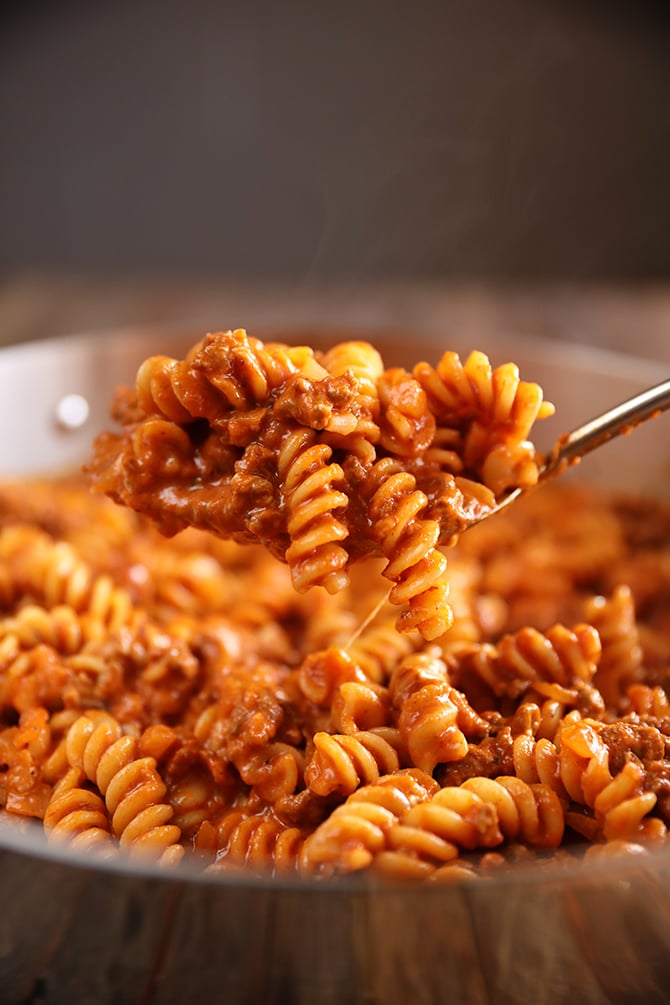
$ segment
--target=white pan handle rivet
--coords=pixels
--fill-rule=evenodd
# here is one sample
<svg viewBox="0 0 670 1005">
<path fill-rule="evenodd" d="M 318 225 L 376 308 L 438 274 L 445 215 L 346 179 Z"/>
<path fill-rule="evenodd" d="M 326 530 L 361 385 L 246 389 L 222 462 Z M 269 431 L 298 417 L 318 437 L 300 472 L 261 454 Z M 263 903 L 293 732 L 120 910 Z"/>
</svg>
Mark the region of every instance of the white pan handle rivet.
<svg viewBox="0 0 670 1005">
<path fill-rule="evenodd" d="M 81 428 L 86 422 L 90 414 L 89 404 L 86 398 L 79 394 L 75 393 L 71 393 L 64 396 L 59 402 L 55 411 L 55 417 L 56 423 L 63 431 L 73 431 Z"/>
</svg>

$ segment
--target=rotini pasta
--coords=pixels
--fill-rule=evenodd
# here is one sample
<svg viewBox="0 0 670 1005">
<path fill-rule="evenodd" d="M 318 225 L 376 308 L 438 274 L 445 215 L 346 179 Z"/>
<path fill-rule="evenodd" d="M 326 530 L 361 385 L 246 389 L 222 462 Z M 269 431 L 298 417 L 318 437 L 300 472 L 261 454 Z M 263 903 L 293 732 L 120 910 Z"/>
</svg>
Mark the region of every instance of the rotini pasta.
<svg viewBox="0 0 670 1005">
<path fill-rule="evenodd" d="M 561 842 L 564 831 L 564 812 L 558 797 L 552 787 L 541 783 L 530 784 L 515 776 L 500 776 L 496 779 L 482 778 L 472 778 L 463 782 L 463 788 L 479 796 L 487 805 L 495 807 L 501 831 L 508 840 L 520 840 L 531 846 L 546 847 L 557 847 Z"/>
<path fill-rule="evenodd" d="M 259 541 L 288 563 L 298 591 L 319 585 L 334 593 L 346 586 L 348 563 L 377 552 L 388 560 L 385 576 L 394 584 L 389 599 L 404 609 L 397 624 L 401 631 L 418 631 L 429 640 L 444 634 L 453 620 L 447 601 L 446 560 L 438 547 L 493 506 L 495 492 L 535 482 L 539 466 L 528 436 L 535 419 L 552 413 L 537 385 L 521 382 L 513 365 L 492 371 L 484 354 L 474 354 L 459 371 L 458 357 L 447 354 L 436 371 L 421 363 L 413 374 L 399 368 L 384 369 L 379 353 L 366 342 L 344 342 L 319 355 L 306 348 L 262 343 L 240 330 L 206 336 L 182 361 L 156 356 L 141 365 L 134 389 L 120 393 L 114 411 L 126 432 L 100 436 L 89 471 L 98 489 L 154 519 L 170 535 L 189 524 L 241 542 Z"/>
<path fill-rule="evenodd" d="M 602 645 L 602 656 L 595 679 L 595 683 L 608 704 L 614 705 L 623 698 L 627 688 L 634 683 L 640 675 L 642 666 L 642 651 L 635 618 L 633 594 L 628 586 L 622 585 L 615 590 L 610 598 L 599 596 L 589 598 L 585 606 L 585 616 L 598 632 Z"/>
<path fill-rule="evenodd" d="M 118 838 L 120 847 L 127 849 L 131 855 L 148 855 L 169 864 L 177 863 L 184 852 L 179 842 L 181 835 L 179 828 L 169 822 L 175 813 L 171 805 L 163 801 L 167 789 L 156 769 L 155 759 L 148 757 L 137 757 L 137 738 L 123 734 L 117 722 L 107 715 L 94 716 L 90 714 L 78 718 L 69 729 L 66 744 L 67 757 L 71 768 L 78 769 L 91 781 L 95 782 L 104 799 L 111 821 L 111 829 Z"/>
<path fill-rule="evenodd" d="M 366 477 L 365 492 L 370 499 L 369 510 L 372 536 L 377 540 L 388 563 L 382 574 L 395 584 L 389 595 L 391 603 L 406 607 L 395 626 L 401 631 L 419 631 L 425 639 L 432 640 L 442 635 L 451 627 L 453 616 L 447 600 L 449 589 L 445 577 L 447 560 L 437 547 L 440 536 L 439 521 L 422 518 L 429 502 L 427 496 L 417 488 L 415 478 L 391 458 L 384 458 L 373 466 Z"/>
<path fill-rule="evenodd" d="M 333 486 L 344 478 L 342 469 L 338 464 L 328 463 L 333 452 L 328 445 L 316 442 L 314 433 L 303 428 L 287 432 L 278 455 L 278 474 L 282 481 L 287 515 L 287 530 L 291 542 L 285 554 L 295 587 L 300 593 L 315 585 L 323 586 L 332 594 L 347 586 L 348 578 L 344 570 L 348 560 L 346 551 L 338 544 L 348 536 L 347 526 L 336 518 L 333 511 L 348 505 L 348 496 Z"/>
<path fill-rule="evenodd" d="M 513 635 L 504 635 L 497 645 L 476 646 L 464 654 L 462 675 L 464 685 L 468 675 L 476 675 L 499 697 L 517 698 L 539 680 L 566 686 L 590 682 L 595 674 L 601 650 L 599 635 L 592 626 L 581 624 L 571 630 L 560 624 L 551 627 L 545 634 L 531 627 L 524 628 Z"/>
<path fill-rule="evenodd" d="M 543 400 L 542 389 L 536 384 L 520 381 L 517 366 L 509 364 L 493 369 L 484 353 L 474 351 L 463 364 L 457 354 L 452 352 L 445 353 L 436 368 L 422 362 L 414 368 L 414 375 L 426 392 L 431 410 L 442 422 L 453 426 L 463 433 L 462 457 L 465 468 L 479 472 L 485 484 L 497 494 L 516 484 L 526 486 L 537 482 L 538 469 L 528 437 L 534 420 L 553 414 L 553 406 Z"/>
<path fill-rule="evenodd" d="M 216 825 L 207 824 L 200 829 L 195 847 L 201 854 L 206 850 L 208 858 L 214 855 L 214 862 L 207 867 L 210 873 L 238 869 L 243 867 L 252 872 L 265 873 L 270 869 L 277 874 L 288 874 L 297 872 L 300 853 L 305 839 L 304 832 L 299 828 L 287 826 L 272 813 L 255 814 L 239 810 L 229 810 Z"/>
<path fill-rule="evenodd" d="M 317 873 L 326 874 L 357 871 L 369 867 L 387 847 L 388 835 L 395 824 L 416 805 L 423 803 L 434 794 L 438 787 L 431 777 L 420 771 L 400 771 L 379 779 L 376 784 L 361 787 L 331 813 L 325 821 L 308 836 L 301 851 L 299 863 L 300 870 L 307 874 Z"/>
<path fill-rule="evenodd" d="M 495 493 L 535 483 L 540 459 L 529 442 L 534 421 L 551 413 L 538 386 L 523 382 L 513 364 L 494 368 L 483 354 L 445 354 L 436 366 L 385 369 L 379 353 L 366 342 L 343 342 L 324 352 L 255 340 L 240 331 L 207 336 L 180 361 L 156 356 L 141 366 L 133 389 L 119 392 L 113 410 L 123 429 L 98 440 L 90 473 L 106 498 L 75 479 L 0 484 L 0 810 L 42 822 L 48 841 L 93 854 L 147 857 L 169 867 L 186 857 L 209 875 L 230 871 L 325 877 L 368 870 L 375 876 L 441 883 L 485 877 L 524 861 L 556 862 L 579 855 L 641 854 L 666 841 L 670 810 L 670 700 L 666 691 L 670 640 L 670 565 L 660 544 L 670 528 L 670 507 L 559 485 L 546 487 L 460 538 L 467 521 L 485 514 Z M 650 526 L 643 548 L 637 529 L 641 512 Z"/>
<path fill-rule="evenodd" d="M 646 833 L 647 837 L 665 833 L 665 823 L 659 820 L 649 822 L 645 819 L 656 804 L 657 796 L 653 791 L 645 791 L 645 771 L 643 765 L 633 760 L 626 761 L 620 771 L 613 775 L 610 769 L 611 751 L 602 734 L 600 724 L 582 721 L 562 730 L 560 760 L 561 779 L 572 801 L 590 808 L 594 813 L 579 820 L 573 816 L 572 825 L 579 829 L 580 823 L 589 836 L 601 833 L 606 840 L 622 839 L 631 840 Z"/>
<path fill-rule="evenodd" d="M 107 850 L 111 843 L 110 824 L 104 801 L 100 795 L 83 787 L 85 776 L 81 770 L 70 768 L 55 787 L 44 816 L 44 826 L 51 841 L 64 842 L 81 851 L 89 852 L 103 848 Z"/>
<path fill-rule="evenodd" d="M 459 724 L 459 707 L 453 699 L 454 690 L 447 681 L 446 667 L 439 658 L 428 653 L 420 653 L 407 657 L 391 675 L 389 690 L 398 712 L 398 726 L 414 764 L 430 774 L 439 763 L 457 761 L 464 757 L 467 751 L 467 740 Z"/>
</svg>

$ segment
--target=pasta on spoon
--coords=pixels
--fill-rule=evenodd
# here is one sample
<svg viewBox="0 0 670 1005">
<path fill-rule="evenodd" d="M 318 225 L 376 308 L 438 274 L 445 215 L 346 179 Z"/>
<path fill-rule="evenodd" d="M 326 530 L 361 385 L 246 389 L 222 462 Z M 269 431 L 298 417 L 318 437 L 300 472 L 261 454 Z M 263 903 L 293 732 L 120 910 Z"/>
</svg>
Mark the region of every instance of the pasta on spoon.
<svg viewBox="0 0 670 1005">
<path fill-rule="evenodd" d="M 383 574 L 393 585 L 388 599 L 402 609 L 396 624 L 401 633 L 418 630 L 427 641 L 440 637 L 452 624 L 443 547 L 465 527 L 494 509 L 499 494 L 536 484 L 542 459 L 529 439 L 534 421 L 554 413 L 537 384 L 522 381 L 514 363 L 492 368 L 487 356 L 475 350 L 463 363 L 455 352 L 445 352 L 436 367 L 421 361 L 411 370 L 385 367 L 379 352 L 368 342 L 342 342 L 321 353 L 307 347 L 262 342 L 238 330 L 206 335 L 181 361 L 158 355 L 141 364 L 134 388 L 120 390 L 111 412 L 124 428 L 118 433 L 106 432 L 97 439 L 88 472 L 95 488 L 152 519 L 169 536 L 190 525 L 242 543 L 260 543 L 289 566 L 294 587 L 301 592 L 318 585 L 335 594 L 347 584 L 350 563 L 375 554 L 387 559 Z"/>
</svg>

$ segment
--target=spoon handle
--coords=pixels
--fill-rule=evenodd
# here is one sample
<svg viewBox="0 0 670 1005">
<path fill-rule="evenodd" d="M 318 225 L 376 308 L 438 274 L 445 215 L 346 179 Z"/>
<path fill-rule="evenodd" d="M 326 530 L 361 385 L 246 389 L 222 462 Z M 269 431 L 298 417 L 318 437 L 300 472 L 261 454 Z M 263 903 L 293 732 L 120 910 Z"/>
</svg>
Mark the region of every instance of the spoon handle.
<svg viewBox="0 0 670 1005">
<path fill-rule="evenodd" d="M 555 474 L 613 438 L 629 432 L 641 423 L 670 408 L 670 378 L 648 389 L 612 408 L 559 439 L 549 455 L 540 475 L 542 479 Z"/>
</svg>

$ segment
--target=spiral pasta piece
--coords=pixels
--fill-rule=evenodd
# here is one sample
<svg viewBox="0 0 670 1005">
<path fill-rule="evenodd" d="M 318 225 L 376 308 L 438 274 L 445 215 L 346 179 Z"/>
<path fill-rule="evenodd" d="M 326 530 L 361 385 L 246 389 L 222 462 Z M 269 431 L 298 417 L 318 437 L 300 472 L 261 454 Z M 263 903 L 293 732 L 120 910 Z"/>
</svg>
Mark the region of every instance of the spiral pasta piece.
<svg viewBox="0 0 670 1005">
<path fill-rule="evenodd" d="M 264 401 L 293 374 L 304 370 L 320 376 L 323 372 L 314 361 L 312 350 L 273 343 L 265 344 L 248 336 L 243 329 L 207 335 L 194 349 L 186 360 L 179 361 L 163 356 L 152 357 L 140 366 L 136 380 L 136 391 L 140 407 L 148 414 L 156 413 L 180 424 L 202 417 L 214 420 L 232 409 L 247 409 Z"/>
<path fill-rule="evenodd" d="M 413 371 L 415 377 L 427 393 L 430 409 L 441 421 L 447 418 L 453 422 L 473 416 L 481 409 L 486 417 L 490 416 L 493 410 L 494 400 L 491 365 L 485 354 L 477 351 L 470 353 L 464 365 L 456 352 L 448 351 L 443 354 L 436 368 L 425 362 L 417 363 Z"/>
<path fill-rule="evenodd" d="M 443 863 L 457 857 L 460 849 L 490 848 L 499 845 L 503 839 L 499 825 L 496 808 L 474 791 L 468 790 L 465 786 L 459 787 L 450 786 L 442 789 L 431 798 L 412 807 L 391 829 L 388 836 L 389 847 L 395 851 L 437 863 Z"/>
<path fill-rule="evenodd" d="M 458 429 L 446 427 L 437 427 L 435 431 L 430 444 L 423 455 L 423 460 L 426 465 L 434 466 L 442 472 L 446 472 L 456 476 L 462 474 L 464 467 L 463 452 L 463 433 Z"/>
<path fill-rule="evenodd" d="M 462 788 L 474 794 L 495 809 L 500 828 L 507 841 L 520 839 L 532 846 L 546 848 L 558 847 L 562 841 L 564 829 L 564 813 L 559 797 L 551 787 L 542 783 L 530 784 L 515 776 L 500 776 L 495 779 L 476 777 L 463 781 Z"/>
<path fill-rule="evenodd" d="M 653 839 L 660 836 L 665 838 L 665 826 L 659 821 L 650 820 L 649 815 L 656 805 L 657 799 L 656 793 L 644 790 L 645 772 L 641 766 L 629 760 L 613 780 L 600 791 L 593 804 L 594 815 L 602 824 L 604 840 L 623 840 L 649 836 Z M 655 824 L 661 824 L 660 829 Z"/>
<path fill-rule="evenodd" d="M 270 804 L 275 803 L 283 797 L 292 795 L 302 780 L 305 769 L 303 752 L 291 745 L 279 742 L 264 745 L 260 751 L 254 751 L 247 755 L 243 754 L 233 755 L 232 759 L 243 781 L 252 788 L 252 793 L 261 800 Z"/>
<path fill-rule="evenodd" d="M 62 541 L 54 542 L 45 535 L 35 541 L 31 550 L 31 559 L 28 567 L 31 573 L 31 586 L 35 589 L 47 608 L 60 604 L 66 604 L 77 610 L 81 610 L 90 594 L 92 576 L 88 565 L 80 559 L 70 545 Z"/>
<path fill-rule="evenodd" d="M 645 789 L 645 771 L 639 763 L 627 761 L 619 772 L 613 776 L 610 767 L 610 753 L 597 724 L 584 720 L 562 730 L 560 755 L 561 779 L 572 800 L 593 809 L 595 821 L 606 840 L 622 839 L 629 840 L 649 834 L 653 837 L 665 832 L 665 826 L 657 827 L 660 822 L 647 819 L 657 802 L 657 793 Z M 569 817 L 572 826 L 580 829 L 581 819 L 573 815 Z"/>
<path fill-rule="evenodd" d="M 560 758 L 561 766 L 561 778 L 570 797 L 574 802 L 593 807 L 597 795 L 613 780 L 609 767 L 609 751 L 595 724 L 587 721 L 582 721 L 562 730 Z"/>
<path fill-rule="evenodd" d="M 295 589 L 302 593 L 314 585 L 324 586 L 329 593 L 335 593 L 345 587 L 349 581 L 346 571 L 349 556 L 339 543 L 348 536 L 347 525 L 334 516 L 334 511 L 346 507 L 349 500 L 345 493 L 334 488 L 334 484 L 343 479 L 343 470 L 338 464 L 328 463 L 332 455 L 332 449 L 325 444 L 316 442 L 314 432 L 297 428 L 284 439 L 278 458 L 278 472 L 283 481 L 287 512 L 287 527 L 291 542 L 285 554 Z"/>
<path fill-rule="evenodd" d="M 592 844 L 587 847 L 584 854 L 585 861 L 595 861 L 619 859 L 622 854 L 638 856 L 647 856 L 649 852 L 648 848 L 641 844 L 621 839 L 619 840 L 615 839 L 610 841 L 605 844 Z"/>
<path fill-rule="evenodd" d="M 634 601 L 631 589 L 626 585 L 619 585 L 610 597 L 598 596 L 590 598 L 585 605 L 584 617 L 598 631 L 602 645 L 602 655 L 594 682 L 601 692 L 607 706 L 616 707 L 623 697 L 627 688 L 639 679 L 642 667 L 642 649 L 635 617 Z"/>
<path fill-rule="evenodd" d="M 296 672 L 298 688 L 304 697 L 319 708 L 330 708 L 345 682 L 354 682 L 367 683 L 367 678 L 358 666 L 350 652 L 340 646 L 331 646 L 326 649 L 309 654 L 301 663 Z"/>
<path fill-rule="evenodd" d="M 111 837 L 109 820 L 104 801 L 99 794 L 82 787 L 86 779 L 83 772 L 76 768 L 70 768 L 55 787 L 47 807 L 44 818 L 44 826 L 50 842 L 66 843 L 76 850 L 88 853 L 111 849 Z"/>
<path fill-rule="evenodd" d="M 50 709 L 59 708 L 65 694 L 72 688 L 75 675 L 62 656 L 47 644 L 39 643 L 25 651 L 18 636 L 14 633 L 9 633 L 0 640 L 0 708 L 10 708 L 21 714 L 39 706 Z"/>
<path fill-rule="evenodd" d="M 380 403 L 380 446 L 391 454 L 401 457 L 414 457 L 422 455 L 432 443 L 435 433 L 435 420 L 428 407 L 425 391 L 412 375 L 400 368 L 393 368 L 386 371 L 378 380 L 377 387 Z"/>
<path fill-rule="evenodd" d="M 305 781 L 310 790 L 318 795 L 325 796 L 335 792 L 346 797 L 361 785 L 370 785 L 376 783 L 381 775 L 393 773 L 401 767 L 398 752 L 401 742 L 398 731 L 382 727 L 377 729 L 362 730 L 353 734 L 333 734 L 318 732 L 313 736 L 314 753 L 305 768 Z"/>
<path fill-rule="evenodd" d="M 357 732 L 391 725 L 391 699 L 387 689 L 370 681 L 347 681 L 340 685 L 331 705 L 333 726 L 336 731 L 351 735 Z"/>
<path fill-rule="evenodd" d="M 173 810 L 172 824 L 178 828 L 184 839 L 194 838 L 204 821 L 209 819 L 216 804 L 215 787 L 212 779 L 201 772 L 193 772 L 177 780 L 168 789 L 168 800 Z"/>
<path fill-rule="evenodd" d="M 44 643 L 65 656 L 77 653 L 87 644 L 98 639 L 102 639 L 122 627 L 129 627 L 141 618 L 135 611 L 130 597 L 126 591 L 113 587 L 110 577 L 97 577 L 88 596 L 81 596 L 79 611 L 70 603 L 58 603 L 48 608 L 37 604 L 27 604 L 14 615 L 0 623 L 0 637 L 10 633 L 20 640 L 22 646 L 28 648 Z"/>
<path fill-rule="evenodd" d="M 554 414 L 553 404 L 543 401 L 542 389 L 536 384 L 520 381 L 518 368 L 512 362 L 493 369 L 485 353 L 478 351 L 471 352 L 463 364 L 456 352 L 446 351 L 435 369 L 426 363 L 416 364 L 413 374 L 427 393 L 431 409 L 441 422 L 447 419 L 456 422 L 477 417 L 480 421 L 496 428 L 507 425 L 510 439 L 519 442 L 526 439 L 534 420 Z"/>
<path fill-rule="evenodd" d="M 446 352 L 435 368 L 426 363 L 416 364 L 414 375 L 427 394 L 429 406 L 441 424 L 463 428 L 462 459 L 466 468 L 477 471 L 486 485 L 497 495 L 516 485 L 527 487 L 536 483 L 539 469 L 534 449 L 528 440 L 531 428 L 536 419 L 550 416 L 554 410 L 551 404 L 543 400 L 542 390 L 537 384 L 521 381 L 515 364 L 505 364 L 493 369 L 487 356 L 483 352 L 473 351 L 463 364 L 456 352 Z"/>
<path fill-rule="evenodd" d="M 560 758 L 556 746 L 547 738 L 538 739 L 526 733 L 516 737 L 513 742 L 512 753 L 515 775 L 524 782 L 528 784 L 542 784 L 552 789 L 562 798 L 567 798 L 567 794 L 560 777 Z"/>
<path fill-rule="evenodd" d="M 379 804 L 363 802 L 351 804 L 347 801 L 332 812 L 327 821 L 305 840 L 300 860 L 301 873 L 319 872 L 326 875 L 338 872 L 355 872 L 369 867 L 377 854 L 385 849 L 388 835 L 395 821 L 394 815 Z"/>
<path fill-rule="evenodd" d="M 61 651 L 73 652 L 90 639 L 104 636 L 133 621 L 136 615 L 129 591 L 115 585 L 109 574 L 96 575 L 90 564 L 82 560 L 73 546 L 67 541 L 56 541 L 44 532 L 25 536 L 4 533 L 6 549 L 5 556 L 11 569 L 13 542 L 20 548 L 21 561 L 28 574 L 21 588 L 32 597 L 33 602 L 21 606 L 13 620 L 6 621 L 4 630 L 16 633 L 29 644 L 45 641 Z"/>
<path fill-rule="evenodd" d="M 550 681 L 567 687 L 576 683 L 588 683 L 594 678 L 601 651 L 599 635 L 592 626 L 581 624 L 571 629 L 557 623 L 545 633 L 529 627 L 503 637 L 498 644 L 477 646 L 464 656 L 464 667 L 481 678 L 495 695 L 517 698 L 535 681 Z"/>
<path fill-rule="evenodd" d="M 418 803 L 423 802 L 435 793 L 438 787 L 431 777 L 418 770 L 407 770 L 380 778 L 376 784 L 362 787 L 356 791 L 307 837 L 300 854 L 300 873 L 328 875 L 358 871 L 369 867 L 377 855 L 387 848 L 389 832 L 400 817 Z"/>
<path fill-rule="evenodd" d="M 138 406 L 148 415 L 155 413 L 178 424 L 190 423 L 198 418 L 217 418 L 226 401 L 200 371 L 194 368 L 189 361 L 173 359 L 162 354 L 148 358 L 141 364 L 136 375 L 135 388 Z"/>
<path fill-rule="evenodd" d="M 357 340 L 351 340 L 338 343 L 323 353 L 320 360 L 325 369 L 335 377 L 350 373 L 354 376 L 361 394 L 373 401 L 377 398 L 377 383 L 384 371 L 383 361 L 377 349 L 368 342 Z"/>
<path fill-rule="evenodd" d="M 300 828 L 286 826 L 272 813 L 257 814 L 247 813 L 243 808 L 226 814 L 216 829 L 216 862 L 208 871 L 214 871 L 245 867 L 256 873 L 290 874 L 297 871 L 301 850 L 306 836 Z"/>
<path fill-rule="evenodd" d="M 266 343 L 251 337 L 241 328 L 234 331 L 207 336 L 200 349 L 192 359 L 192 364 L 202 369 L 208 379 L 223 395 L 232 408 L 243 409 L 262 403 L 292 375 L 299 372 L 311 379 L 320 379 L 325 376 L 324 369 L 315 361 L 313 351 L 305 346 L 288 346 L 281 343 Z"/>
<path fill-rule="evenodd" d="M 436 548 L 441 534 L 438 521 L 422 519 L 421 515 L 429 502 L 425 494 L 416 488 L 416 481 L 410 473 L 398 470 L 397 463 L 387 458 L 376 463 L 369 473 L 366 488 L 370 497 L 369 514 L 372 525 L 372 532 L 388 562 L 382 574 L 395 584 L 389 595 L 390 603 L 406 607 L 397 620 L 396 626 L 400 632 L 419 631 L 424 639 L 431 640 L 445 633 L 454 621 L 447 601 L 448 585 L 444 577 L 447 566 L 447 558 Z"/>
<path fill-rule="evenodd" d="M 638 716 L 661 720 L 665 718 L 670 718 L 670 701 L 664 689 L 657 685 L 653 687 L 642 684 L 633 684 L 627 689 L 626 702 L 629 710 Z"/>
<path fill-rule="evenodd" d="M 445 664 L 438 657 L 425 653 L 408 656 L 391 675 L 389 690 L 398 712 L 398 727 L 414 764 L 428 773 L 432 772 L 438 763 L 455 761 L 464 757 L 468 749 L 468 742 L 458 724 L 459 708 L 452 699 L 454 690 L 448 682 Z"/>
<path fill-rule="evenodd" d="M 79 651 L 85 641 L 82 620 L 73 608 L 65 604 L 57 605 L 50 610 L 31 604 L 21 608 L 14 617 L 7 618 L 0 622 L 0 638 L 12 634 L 23 648 L 31 648 L 41 643 L 48 645 L 60 653 L 71 654 Z"/>
<path fill-rule="evenodd" d="M 560 741 L 560 736 L 563 729 L 572 723 L 579 720 L 583 717 L 578 710 L 572 709 L 566 712 L 566 706 L 561 702 L 551 699 L 543 702 L 539 709 L 539 720 L 535 735 L 537 739 L 547 739 L 556 744 Z"/>
<path fill-rule="evenodd" d="M 330 441 L 334 446 L 343 447 L 367 461 L 374 459 L 375 452 L 373 445 L 379 441 L 380 431 L 377 423 L 380 409 L 378 383 L 384 372 L 383 362 L 379 353 L 370 343 L 361 341 L 347 341 L 336 344 L 321 356 L 321 362 L 331 376 L 337 378 L 347 376 L 352 377 L 355 390 L 355 410 L 357 417 L 356 425 L 349 436 L 340 439 L 331 437 Z"/>
<path fill-rule="evenodd" d="M 87 715 L 75 720 L 68 733 L 66 744 L 67 756 L 71 767 L 82 770 L 87 778 L 94 782 L 104 797 L 107 810 L 111 817 L 112 830 L 121 845 L 132 856 L 147 856 L 158 859 L 162 864 L 173 864 L 183 856 L 183 848 L 179 843 L 181 836 L 179 828 L 169 822 L 174 814 L 172 807 L 164 801 L 167 788 L 157 771 L 154 757 L 137 757 L 137 740 L 131 736 L 123 735 L 120 726 L 112 717 L 103 714 L 95 717 Z"/>
</svg>

